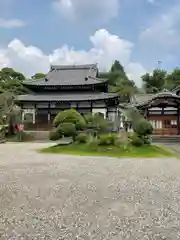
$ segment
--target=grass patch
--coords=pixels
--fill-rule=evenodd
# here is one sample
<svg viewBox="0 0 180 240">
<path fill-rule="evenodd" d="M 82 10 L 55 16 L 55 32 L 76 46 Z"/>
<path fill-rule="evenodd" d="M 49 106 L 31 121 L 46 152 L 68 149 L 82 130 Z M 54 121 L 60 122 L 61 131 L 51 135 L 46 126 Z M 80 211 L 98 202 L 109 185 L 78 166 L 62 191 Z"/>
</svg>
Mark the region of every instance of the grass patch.
<svg viewBox="0 0 180 240">
<path fill-rule="evenodd" d="M 65 145 L 58 145 L 40 150 L 41 153 L 62 154 L 72 155 L 89 156 L 98 156 L 119 157 L 134 157 L 141 158 L 166 157 L 172 157 L 176 156 L 176 154 L 170 150 L 161 148 L 162 147 L 151 145 L 153 146 L 149 146 L 145 145 L 141 147 L 137 147 L 129 146 L 126 150 L 122 147 L 108 146 L 110 147 L 93 147 L 87 144 L 79 144 L 71 143 L 73 144 Z"/>
</svg>

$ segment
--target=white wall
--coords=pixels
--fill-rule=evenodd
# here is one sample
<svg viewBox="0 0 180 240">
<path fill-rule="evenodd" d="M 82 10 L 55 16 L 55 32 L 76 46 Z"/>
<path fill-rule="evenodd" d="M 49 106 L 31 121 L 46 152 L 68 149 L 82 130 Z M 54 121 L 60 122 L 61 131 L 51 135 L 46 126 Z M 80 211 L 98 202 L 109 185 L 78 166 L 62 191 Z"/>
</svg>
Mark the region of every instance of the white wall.
<svg viewBox="0 0 180 240">
<path fill-rule="evenodd" d="M 101 113 L 105 116 L 103 117 L 106 118 L 106 114 L 107 110 L 106 108 L 96 108 L 92 109 L 92 114 Z"/>
</svg>

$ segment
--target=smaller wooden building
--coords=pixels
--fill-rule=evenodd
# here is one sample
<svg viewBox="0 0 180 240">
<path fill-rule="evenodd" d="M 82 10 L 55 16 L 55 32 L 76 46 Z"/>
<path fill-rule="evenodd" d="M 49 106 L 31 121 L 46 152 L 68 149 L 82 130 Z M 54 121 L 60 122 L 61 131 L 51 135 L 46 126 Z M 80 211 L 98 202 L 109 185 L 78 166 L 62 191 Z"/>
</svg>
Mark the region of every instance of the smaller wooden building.
<svg viewBox="0 0 180 240">
<path fill-rule="evenodd" d="M 142 94 L 135 96 L 135 99 L 133 103 L 136 107 L 144 116 L 146 118 L 151 122 L 154 129 L 154 135 L 180 135 L 180 96 L 176 93 L 180 93 L 180 87 L 175 90 L 171 92 L 167 91 L 164 91 L 157 94 Z"/>
</svg>

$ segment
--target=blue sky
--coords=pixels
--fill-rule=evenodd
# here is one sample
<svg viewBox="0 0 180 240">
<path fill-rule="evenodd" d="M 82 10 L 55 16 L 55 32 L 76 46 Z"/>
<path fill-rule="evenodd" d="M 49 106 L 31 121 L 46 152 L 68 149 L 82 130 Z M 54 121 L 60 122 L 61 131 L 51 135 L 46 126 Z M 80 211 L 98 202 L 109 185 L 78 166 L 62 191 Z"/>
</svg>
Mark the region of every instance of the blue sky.
<svg viewBox="0 0 180 240">
<path fill-rule="evenodd" d="M 130 77 L 140 84 L 140 77 L 144 72 L 149 71 L 158 66 L 158 60 L 162 61 L 161 67 L 166 68 L 170 70 L 174 67 L 178 67 L 180 63 L 179 57 L 180 33 L 180 0 L 97 0 L 35 0 L 28 1 L 22 0 L 0 0 L 0 67 L 6 66 L 10 66 L 25 73 L 26 75 L 30 75 L 38 71 L 47 72 L 49 67 L 50 62 L 61 64 L 97 62 L 102 70 L 108 70 L 112 62 L 116 59 L 121 61 Z"/>
</svg>

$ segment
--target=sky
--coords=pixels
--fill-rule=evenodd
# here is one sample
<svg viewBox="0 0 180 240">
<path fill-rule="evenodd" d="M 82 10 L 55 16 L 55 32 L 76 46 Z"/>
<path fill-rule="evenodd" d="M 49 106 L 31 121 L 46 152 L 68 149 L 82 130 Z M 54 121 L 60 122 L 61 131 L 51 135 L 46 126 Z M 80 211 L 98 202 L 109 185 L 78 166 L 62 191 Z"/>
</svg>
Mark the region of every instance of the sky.
<svg viewBox="0 0 180 240">
<path fill-rule="evenodd" d="M 141 76 L 146 72 L 152 72 L 153 69 L 159 67 L 164 68 L 170 71 L 175 67 L 179 67 L 180 63 L 180 0 L 0 0 L 0 68 L 7 67 L 11 67 L 18 71 L 23 72 L 28 78 L 37 72 L 47 73 L 51 64 L 75 64 L 98 63 L 100 71 L 108 71 L 114 60 L 119 60 L 122 64 L 130 79 L 134 80 L 138 86 L 141 86 Z"/>
</svg>

